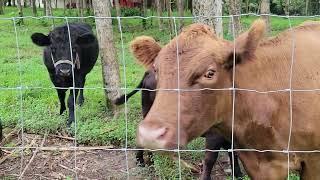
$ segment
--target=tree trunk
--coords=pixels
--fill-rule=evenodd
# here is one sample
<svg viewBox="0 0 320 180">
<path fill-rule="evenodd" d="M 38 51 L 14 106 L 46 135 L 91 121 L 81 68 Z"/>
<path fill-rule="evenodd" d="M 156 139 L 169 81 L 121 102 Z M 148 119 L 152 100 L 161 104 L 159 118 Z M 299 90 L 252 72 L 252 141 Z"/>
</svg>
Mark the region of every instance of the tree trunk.
<svg viewBox="0 0 320 180">
<path fill-rule="evenodd" d="M 120 7 L 119 0 L 114 0 L 115 3 L 116 13 L 119 18 L 121 16 L 121 12 Z"/>
<path fill-rule="evenodd" d="M 78 14 L 79 17 L 83 17 L 83 9 L 82 2 L 84 1 L 81 0 L 77 0 L 77 4 Z M 83 19 L 81 18 L 78 20 L 83 21 Z"/>
<path fill-rule="evenodd" d="M 196 1 L 193 1 L 193 16 L 199 16 L 194 19 L 195 22 L 203 23 L 208 25 L 214 28 L 215 30 L 216 35 L 220 37 L 223 37 L 223 29 L 222 18 L 220 17 L 215 17 L 218 16 L 222 16 L 222 0 L 200 0 Z"/>
<path fill-rule="evenodd" d="M 187 0 L 188 5 L 187 6 L 187 7 L 190 11 L 192 15 L 193 12 L 192 3 L 192 0 Z"/>
<path fill-rule="evenodd" d="M 55 0 L 55 9 L 59 8 L 58 7 L 58 0 Z"/>
<path fill-rule="evenodd" d="M 42 0 L 43 6 L 43 11 L 44 17 L 46 14 L 46 9 L 47 5 L 46 0 Z"/>
<path fill-rule="evenodd" d="M 305 11 L 305 15 L 309 15 L 308 10 L 309 12 L 309 0 L 306 0 L 306 6 Z"/>
<path fill-rule="evenodd" d="M 69 2 L 69 7 L 68 14 L 71 15 L 72 7 L 72 0 L 69 0 L 68 4 Z"/>
<path fill-rule="evenodd" d="M 172 18 L 169 18 L 168 21 L 169 21 L 169 25 L 170 33 L 171 37 L 175 36 L 173 22 Z M 165 0 L 166 4 L 167 9 L 168 17 L 172 17 L 171 1 L 171 0 L 166 1 L 167 0 Z"/>
<path fill-rule="evenodd" d="M 0 15 L 4 14 L 4 9 L 3 8 L 4 4 L 3 0 L 0 0 Z"/>
<path fill-rule="evenodd" d="M 288 17 L 289 13 L 289 0 L 283 0 L 285 1 L 284 5 L 284 9 L 285 15 L 287 15 Z"/>
<path fill-rule="evenodd" d="M 260 13 L 263 14 L 270 14 L 270 0 L 262 0 L 261 3 L 261 8 Z M 270 33 L 270 24 L 269 15 L 262 15 L 261 18 L 262 16 L 262 20 L 263 18 L 266 24 L 266 33 L 267 31 L 266 35 L 269 35 Z"/>
<path fill-rule="evenodd" d="M 53 16 L 52 9 L 52 1 L 50 0 L 46 0 L 46 4 L 45 13 L 46 16 Z M 54 21 L 54 18 L 50 19 L 52 20 L 52 27 L 53 29 L 55 25 Z"/>
<path fill-rule="evenodd" d="M 91 14 L 89 13 L 88 12 L 88 5 L 87 0 L 82 0 L 83 10 L 84 11 L 85 9 L 84 15 L 86 15 L 86 16 Z"/>
<path fill-rule="evenodd" d="M 63 6 L 64 16 L 66 13 L 66 0 L 63 0 Z"/>
<path fill-rule="evenodd" d="M 31 4 L 32 8 L 33 16 L 37 16 L 37 9 L 36 4 L 36 0 L 31 0 Z"/>
<path fill-rule="evenodd" d="M 156 0 L 157 12 L 157 16 L 160 17 L 162 16 L 162 5 L 161 0 Z M 163 29 L 163 19 L 159 18 L 158 17 L 159 30 L 162 31 Z"/>
<path fill-rule="evenodd" d="M 184 16 L 184 0 L 177 0 L 178 14 L 179 17 L 182 17 Z M 184 19 L 180 18 L 179 21 L 178 29 L 181 30 L 184 24 L 183 25 L 183 20 Z"/>
<path fill-rule="evenodd" d="M 91 0 L 85 0 L 86 2 L 86 11 L 87 15 L 91 15 L 91 11 L 90 11 L 92 8 L 91 4 L 92 6 Z"/>
<path fill-rule="evenodd" d="M 103 76 L 104 86 L 107 90 L 105 90 L 107 107 L 112 110 L 114 115 L 118 115 L 119 108 L 110 102 L 114 101 L 120 94 L 120 82 L 119 67 L 118 62 L 116 56 L 116 51 L 113 39 L 112 19 L 95 19 L 96 23 L 97 36 L 98 36 L 100 52 L 102 64 L 102 72 Z M 93 8 L 94 10 L 95 16 L 100 17 L 111 17 L 111 6 L 110 1 L 100 0 L 95 0 L 93 4 Z"/>
<path fill-rule="evenodd" d="M 11 4 L 12 0 L 8 0 L 8 6 L 12 6 L 12 2 Z"/>
<path fill-rule="evenodd" d="M 23 17 L 23 8 L 21 2 L 21 0 L 17 0 L 17 5 L 19 12 L 19 17 Z M 23 19 L 22 18 L 18 20 L 17 24 L 20 25 L 24 23 Z"/>
<path fill-rule="evenodd" d="M 143 0 L 143 17 L 146 17 L 147 15 L 147 0 Z M 142 19 L 142 24 L 144 29 L 146 29 L 146 19 Z"/>
<path fill-rule="evenodd" d="M 13 6 L 16 6 L 16 1 L 15 0 L 13 0 Z M 18 0 L 17 0 L 18 1 Z"/>
<path fill-rule="evenodd" d="M 52 16 L 52 9 L 51 0 L 46 0 L 46 6 L 45 10 L 46 8 L 45 15 L 48 16 Z"/>
<path fill-rule="evenodd" d="M 249 11 L 249 1 L 251 0 L 246 0 L 246 12 L 248 15 Z M 240 3 L 240 5 L 241 5 L 241 4 Z"/>
<path fill-rule="evenodd" d="M 231 17 L 230 19 L 230 23 L 228 33 L 229 35 L 233 36 L 233 30 L 235 37 L 234 38 L 238 36 L 241 32 L 242 31 L 241 26 L 240 13 L 241 15 L 241 0 L 229 0 L 229 14 L 231 15 L 235 15 L 237 16 L 233 16 L 233 21 Z"/>
<path fill-rule="evenodd" d="M 90 6 L 88 7 L 91 9 L 93 9 L 93 1 L 91 0 L 89 0 L 90 4 L 89 2 Z"/>
</svg>

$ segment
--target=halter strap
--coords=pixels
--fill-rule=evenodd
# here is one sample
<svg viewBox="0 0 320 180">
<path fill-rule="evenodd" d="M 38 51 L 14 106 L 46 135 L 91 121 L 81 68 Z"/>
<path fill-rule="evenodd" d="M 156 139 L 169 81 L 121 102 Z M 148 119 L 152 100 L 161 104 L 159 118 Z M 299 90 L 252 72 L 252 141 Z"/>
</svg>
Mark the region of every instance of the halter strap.
<svg viewBox="0 0 320 180">
<path fill-rule="evenodd" d="M 72 61 L 68 60 L 59 60 L 56 62 L 54 62 L 54 60 L 52 52 L 51 53 L 51 59 L 54 66 L 56 69 L 56 65 L 57 66 L 60 64 L 68 64 L 72 66 L 73 69 L 74 67 L 74 65 Z M 76 53 L 76 55 L 75 64 L 78 70 L 80 69 L 80 61 L 78 53 Z"/>
</svg>

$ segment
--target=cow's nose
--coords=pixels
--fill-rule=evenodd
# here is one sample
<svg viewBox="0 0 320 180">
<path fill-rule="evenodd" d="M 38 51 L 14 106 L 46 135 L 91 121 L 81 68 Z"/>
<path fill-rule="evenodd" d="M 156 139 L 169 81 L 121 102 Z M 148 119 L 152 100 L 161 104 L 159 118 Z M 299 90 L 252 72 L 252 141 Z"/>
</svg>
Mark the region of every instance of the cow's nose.
<svg viewBox="0 0 320 180">
<path fill-rule="evenodd" d="M 60 69 L 61 74 L 65 76 L 69 76 L 70 74 L 70 69 Z"/>
<path fill-rule="evenodd" d="M 167 130 L 167 128 L 163 127 L 153 128 L 149 128 L 144 126 L 140 126 L 139 129 L 139 136 L 143 139 L 147 141 L 159 140 L 166 134 Z"/>
<path fill-rule="evenodd" d="M 138 128 L 137 137 L 137 142 L 139 146 L 151 149 L 175 149 L 178 147 L 178 143 L 177 132 L 174 127 L 160 123 L 159 121 L 147 121 L 143 120 L 140 124 Z M 181 136 L 179 144 L 181 145 L 185 145 L 185 140 L 181 140 Z M 185 139 L 185 137 L 182 138 Z"/>
<path fill-rule="evenodd" d="M 158 149 L 164 148 L 166 140 L 166 135 L 168 132 L 168 128 L 167 128 L 163 126 L 147 123 L 141 123 L 138 129 L 138 144 L 143 147 L 147 148 L 156 149 L 160 148 Z"/>
</svg>

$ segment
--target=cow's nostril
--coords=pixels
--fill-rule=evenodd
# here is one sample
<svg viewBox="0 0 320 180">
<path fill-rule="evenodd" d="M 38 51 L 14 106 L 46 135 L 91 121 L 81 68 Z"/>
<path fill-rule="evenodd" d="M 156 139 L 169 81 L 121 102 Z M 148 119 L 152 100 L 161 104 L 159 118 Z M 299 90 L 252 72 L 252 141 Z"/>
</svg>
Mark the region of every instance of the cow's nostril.
<svg viewBox="0 0 320 180">
<path fill-rule="evenodd" d="M 159 127 L 161 128 L 155 129 L 152 131 L 151 130 L 149 136 L 152 137 L 154 138 L 152 139 L 158 140 L 164 137 L 167 131 L 167 128 L 163 127 Z"/>
<path fill-rule="evenodd" d="M 141 125 L 143 126 L 139 126 L 138 132 L 139 138 L 141 143 L 148 146 L 148 144 L 162 144 L 159 142 L 163 142 L 167 141 L 166 136 L 166 135 L 168 132 L 168 128 L 166 127 L 153 127 L 147 126 Z"/>
<path fill-rule="evenodd" d="M 70 69 L 60 69 L 60 70 L 63 74 L 67 74 L 70 73 Z"/>
</svg>

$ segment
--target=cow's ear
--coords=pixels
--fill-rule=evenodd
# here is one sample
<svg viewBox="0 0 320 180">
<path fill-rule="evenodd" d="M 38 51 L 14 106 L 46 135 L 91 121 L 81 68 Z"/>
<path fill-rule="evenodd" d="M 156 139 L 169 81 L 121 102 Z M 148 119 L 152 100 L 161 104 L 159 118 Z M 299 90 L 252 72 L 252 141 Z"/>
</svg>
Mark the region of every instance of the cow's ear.
<svg viewBox="0 0 320 180">
<path fill-rule="evenodd" d="M 227 58 L 227 59 L 224 64 L 225 68 L 230 69 L 233 67 L 233 60 L 235 56 L 236 58 L 236 63 L 241 63 L 250 60 L 254 59 L 255 55 L 256 48 L 258 47 L 261 40 L 264 36 L 266 27 L 264 20 L 260 19 L 257 19 L 252 25 L 250 29 L 237 37 L 235 41 L 235 49 L 234 47 L 234 43 L 229 43 L 229 48 L 228 46 L 229 52 Z"/>
<path fill-rule="evenodd" d="M 152 37 L 146 36 L 142 36 L 135 38 L 130 45 L 131 51 L 135 57 L 138 61 L 140 63 L 147 69 L 149 69 L 151 68 L 154 61 L 161 49 L 161 47 Z"/>
<path fill-rule="evenodd" d="M 95 42 L 96 41 L 96 37 L 92 34 L 91 33 L 87 33 L 87 34 L 82 35 L 77 38 L 76 43 L 80 45 L 89 45 Z"/>
<path fill-rule="evenodd" d="M 31 40 L 32 38 L 33 43 L 39 46 L 49 46 L 51 44 L 50 37 L 45 35 L 41 33 L 35 33 L 31 35 Z"/>
</svg>

